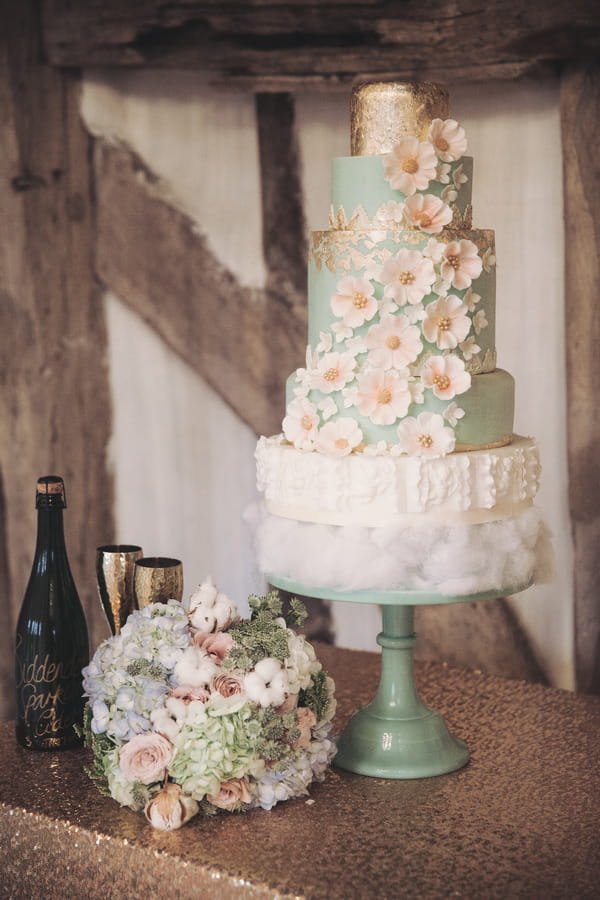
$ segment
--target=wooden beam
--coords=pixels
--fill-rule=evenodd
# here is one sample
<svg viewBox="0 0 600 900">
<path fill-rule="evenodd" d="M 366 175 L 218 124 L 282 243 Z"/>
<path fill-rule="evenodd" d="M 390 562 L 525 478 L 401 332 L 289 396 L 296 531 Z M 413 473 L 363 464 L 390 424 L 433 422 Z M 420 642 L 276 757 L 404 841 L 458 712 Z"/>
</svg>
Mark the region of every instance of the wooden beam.
<svg viewBox="0 0 600 900">
<path fill-rule="evenodd" d="M 92 273 L 93 220 L 90 171 L 90 142 L 79 118 L 79 81 L 75 74 L 54 69 L 40 61 L 38 4 L 32 0 L 16 3 L 0 0 L 0 20 L 4 23 L 0 39 L 0 117 L 3 139 L 0 161 L 0 205 L 4 222 L 0 238 L 0 333 L 2 389 L 0 393 L 0 536 L 0 555 L 5 557 L 0 658 L 11 660 L 14 626 L 33 558 L 36 530 L 34 505 L 36 477 L 53 472 L 65 476 L 68 506 L 65 524 L 70 561 L 88 617 L 93 645 L 108 632 L 96 593 L 94 578 L 94 546 L 113 539 L 112 480 L 106 466 L 106 446 L 109 438 L 111 413 L 106 362 L 106 337 L 101 298 Z M 12 686 L 0 715 L 13 715 Z"/>
<path fill-rule="evenodd" d="M 561 83 L 561 104 L 564 182 L 566 265 L 565 277 L 567 378 L 567 423 L 570 508 L 575 552 L 574 571 L 576 678 L 578 690 L 600 693 L 600 420 L 596 401 L 600 375 L 600 162 L 597 148 L 600 137 L 600 64 L 574 66 L 564 73 Z"/>
<path fill-rule="evenodd" d="M 291 89 L 309 79 L 312 89 L 318 80 L 329 86 L 379 78 L 460 80 L 464 78 L 517 77 L 558 61 L 593 58 L 600 50 L 600 8 L 595 0 L 529 0 L 498 0 L 484 5 L 477 0 L 406 0 L 402 3 L 389 0 L 337 0 L 278 2 L 259 0 L 170 3 L 165 0 L 92 0 L 75 4 L 68 0 L 43 0 L 43 37 L 50 62 L 60 66 L 142 66 L 205 69 L 220 82 L 277 90 Z"/>
<path fill-rule="evenodd" d="M 284 294 L 242 286 L 231 272 L 216 258 L 194 223 L 164 200 L 159 181 L 131 150 L 97 141 L 95 153 L 97 208 L 97 271 L 99 279 L 150 324 L 163 340 L 207 381 L 256 433 L 268 434 L 280 431 L 284 402 L 284 378 L 303 362 L 306 339 L 306 308 Z"/>
</svg>

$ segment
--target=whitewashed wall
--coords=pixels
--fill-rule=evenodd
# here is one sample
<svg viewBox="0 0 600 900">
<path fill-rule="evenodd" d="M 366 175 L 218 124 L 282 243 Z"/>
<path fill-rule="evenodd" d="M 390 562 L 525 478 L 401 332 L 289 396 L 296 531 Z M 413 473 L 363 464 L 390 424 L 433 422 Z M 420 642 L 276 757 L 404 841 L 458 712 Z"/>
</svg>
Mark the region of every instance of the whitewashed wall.
<svg viewBox="0 0 600 900">
<path fill-rule="evenodd" d="M 558 576 L 552 585 L 534 587 L 512 602 L 553 682 L 566 688 L 573 685 L 572 562 L 567 502 L 564 366 L 562 184 L 557 83 L 450 85 L 453 113 L 466 127 L 475 164 L 473 192 L 475 225 L 496 229 L 498 261 L 497 339 L 500 365 L 512 372 L 517 382 L 516 431 L 538 437 L 544 465 L 543 487 L 539 499 L 553 533 L 558 554 Z M 111 454 L 116 478 L 118 540 L 141 542 L 147 553 L 182 557 L 187 588 L 210 572 L 238 601 L 263 584 L 255 568 L 249 536 L 240 513 L 254 494 L 253 434 L 200 379 L 159 342 L 153 333 L 113 296 L 105 298 L 111 349 L 111 374 L 115 419 Z M 253 96 L 214 90 L 198 72 L 87 72 L 82 99 L 83 114 L 91 132 L 127 141 L 166 183 L 171 200 L 195 219 L 217 255 L 246 285 L 263 285 L 259 179 Z M 316 228 L 326 224 L 331 157 L 349 153 L 348 94 L 300 95 L 297 104 L 307 223 Z M 373 649 L 380 623 L 377 609 L 337 603 L 333 610 L 338 644 Z"/>
</svg>

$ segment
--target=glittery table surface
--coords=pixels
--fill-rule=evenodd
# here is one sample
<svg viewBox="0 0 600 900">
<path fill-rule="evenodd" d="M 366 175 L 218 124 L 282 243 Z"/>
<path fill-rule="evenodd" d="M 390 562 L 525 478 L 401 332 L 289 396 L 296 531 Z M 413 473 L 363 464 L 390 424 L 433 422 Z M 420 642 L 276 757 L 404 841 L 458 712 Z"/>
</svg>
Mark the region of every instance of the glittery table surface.
<svg viewBox="0 0 600 900">
<path fill-rule="evenodd" d="M 423 700 L 443 714 L 451 731 L 468 742 L 472 759 L 462 771 L 430 779 L 402 781 L 367 778 L 332 769 L 325 782 L 312 787 L 311 802 L 300 799 L 280 804 L 271 811 L 197 819 L 173 834 L 154 831 L 141 817 L 98 794 L 83 770 L 88 755 L 84 749 L 51 754 L 26 751 L 17 746 L 11 723 L 0 725 L 0 898 L 208 898 L 323 898 L 327 900 L 428 898 L 600 898 L 600 699 L 430 663 L 416 664 L 417 685 Z M 336 681 L 339 704 L 335 730 L 341 730 L 353 710 L 372 699 L 380 676 L 378 655 L 319 646 L 320 659 Z"/>
</svg>

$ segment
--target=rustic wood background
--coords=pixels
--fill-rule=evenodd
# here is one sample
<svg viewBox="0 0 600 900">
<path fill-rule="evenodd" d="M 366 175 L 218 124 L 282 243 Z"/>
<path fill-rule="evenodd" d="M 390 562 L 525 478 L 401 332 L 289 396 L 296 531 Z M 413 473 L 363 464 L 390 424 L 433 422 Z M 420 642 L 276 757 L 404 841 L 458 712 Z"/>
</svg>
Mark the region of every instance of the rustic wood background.
<svg viewBox="0 0 600 900">
<path fill-rule="evenodd" d="M 598 300 L 600 179 L 598 156 L 600 12 L 595 1 L 523 4 L 512 0 L 482 5 L 471 2 L 337 2 L 276 4 L 267 0 L 239 3 L 85 2 L 0 0 L 3 31 L 0 37 L 2 152 L 0 158 L 0 298 L 2 362 L 0 489 L 0 585 L 6 598 L 0 643 L 1 717 L 12 717 L 12 634 L 30 565 L 35 529 L 32 492 L 36 476 L 51 466 L 64 474 L 69 486 L 68 540 L 72 565 L 88 614 L 94 644 L 106 633 L 88 577 L 94 547 L 114 531 L 115 496 L 106 451 L 112 428 L 105 322 L 99 292 L 107 286 L 141 317 L 260 434 L 279 429 L 281 383 L 302 357 L 305 340 L 305 226 L 300 184 L 289 177 L 298 171 L 293 91 L 334 91 L 357 81 L 380 78 L 447 80 L 561 76 L 565 200 L 569 477 L 569 493 L 575 552 L 576 687 L 599 692 L 600 486 L 597 449 L 600 429 L 592 398 L 600 373 Z M 128 148 L 89 138 L 79 117 L 80 68 L 96 65 L 209 70 L 215 84 L 255 94 L 262 182 L 266 288 L 245 288 L 214 253 L 184 214 L 173 208 L 156 188 L 156 177 Z M 466 605 L 423 616 L 423 651 L 457 663 L 542 681 L 546 677 L 508 605 L 503 600 L 474 607 Z M 225 377 L 214 380 L 214 360 L 224 355 L 232 329 L 240 338 Z M 329 630 L 326 608 L 314 610 L 314 629 L 322 634 Z M 285 198 L 287 231 L 278 227 L 277 210 Z M 160 315 L 165 290 L 170 296 L 170 316 Z M 270 359 L 266 360 L 261 338 L 269 329 Z M 203 304 L 191 302 L 190 283 Z M 141 239 L 139 222 L 152 223 Z"/>
</svg>

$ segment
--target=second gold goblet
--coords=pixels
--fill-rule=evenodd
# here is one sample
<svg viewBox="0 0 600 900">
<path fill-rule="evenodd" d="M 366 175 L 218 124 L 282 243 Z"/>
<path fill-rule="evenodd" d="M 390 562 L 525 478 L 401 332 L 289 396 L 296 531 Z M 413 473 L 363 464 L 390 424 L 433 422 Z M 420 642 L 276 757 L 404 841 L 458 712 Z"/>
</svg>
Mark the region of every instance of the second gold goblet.
<svg viewBox="0 0 600 900">
<path fill-rule="evenodd" d="M 137 560 L 135 567 L 134 584 L 134 590 L 138 608 L 142 609 L 151 603 L 166 602 L 170 599 L 181 600 L 183 591 L 183 581 L 182 564 L 180 560 L 166 557 L 146 557 Z"/>
<path fill-rule="evenodd" d="M 144 556 L 141 546 L 125 544 L 114 544 L 98 547 L 96 553 L 96 574 L 98 591 L 103 608 L 113 635 L 119 634 L 121 629 L 130 613 L 135 609 L 134 590 L 134 574 L 135 562 Z"/>
</svg>

